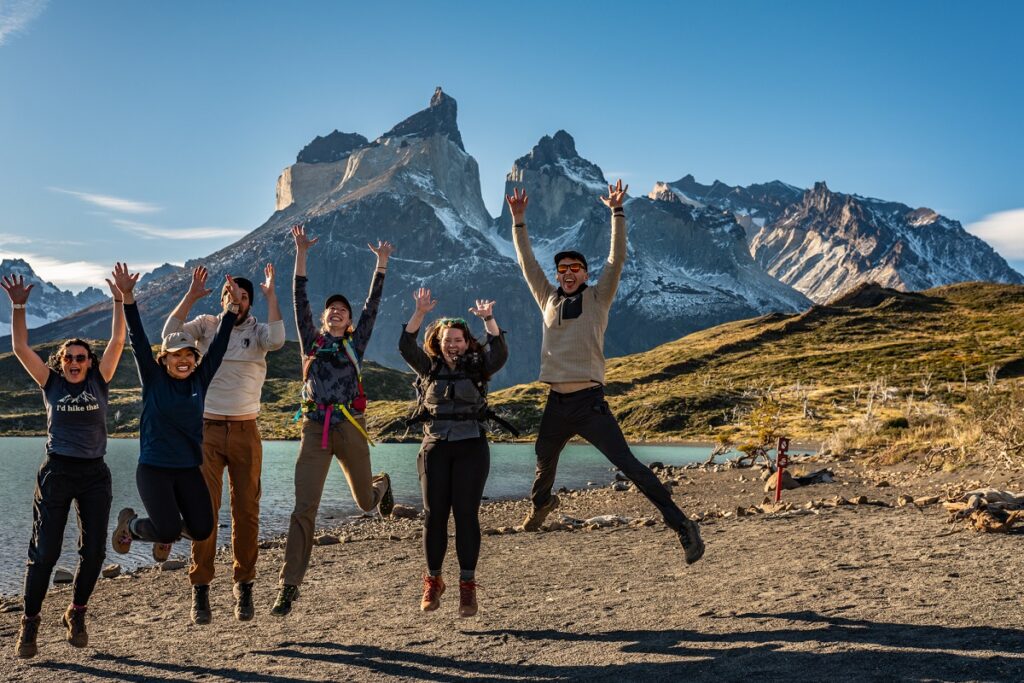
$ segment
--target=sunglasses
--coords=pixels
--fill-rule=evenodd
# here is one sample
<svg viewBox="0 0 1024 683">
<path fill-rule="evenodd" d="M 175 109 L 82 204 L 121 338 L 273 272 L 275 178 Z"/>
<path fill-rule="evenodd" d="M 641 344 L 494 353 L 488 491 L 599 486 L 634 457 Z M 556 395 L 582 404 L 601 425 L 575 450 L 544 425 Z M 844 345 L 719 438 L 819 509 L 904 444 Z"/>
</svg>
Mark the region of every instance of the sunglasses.
<svg viewBox="0 0 1024 683">
<path fill-rule="evenodd" d="M 455 325 L 467 325 L 466 319 L 461 318 L 443 318 L 438 321 L 439 325 L 446 327 L 451 327 Z"/>
<path fill-rule="evenodd" d="M 84 363 L 88 359 L 88 355 L 84 354 L 66 354 L 62 356 L 64 362 L 71 362 Z"/>
<path fill-rule="evenodd" d="M 573 273 L 577 273 L 584 269 L 582 264 L 578 263 L 574 263 L 570 264 L 560 264 L 556 266 L 557 274 L 563 274 L 570 270 Z"/>
</svg>

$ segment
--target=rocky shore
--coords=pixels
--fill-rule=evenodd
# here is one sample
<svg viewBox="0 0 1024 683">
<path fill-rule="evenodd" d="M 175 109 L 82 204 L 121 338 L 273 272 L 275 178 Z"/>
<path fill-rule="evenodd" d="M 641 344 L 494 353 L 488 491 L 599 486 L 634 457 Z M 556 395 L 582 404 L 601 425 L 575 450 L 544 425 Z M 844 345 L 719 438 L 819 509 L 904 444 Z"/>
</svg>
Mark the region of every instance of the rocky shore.
<svg viewBox="0 0 1024 683">
<path fill-rule="evenodd" d="M 560 494 L 562 503 L 545 532 L 525 533 L 516 529 L 528 507 L 525 500 L 488 502 L 483 509 L 484 545 L 479 569 L 481 615 L 470 619 L 457 618 L 457 590 L 450 588 L 438 612 L 427 615 L 418 611 L 423 566 L 418 518 L 366 519 L 323 531 L 294 613 L 281 620 L 269 615 L 283 552 L 281 540 L 265 541 L 257 587 L 257 619 L 246 624 L 233 620 L 229 554 L 221 553 L 212 594 L 214 624 L 200 628 L 189 623 L 189 587 L 184 570 L 149 568 L 101 580 L 89 609 L 90 646 L 77 651 L 64 642 L 58 616 L 69 600 L 68 588 L 55 587 L 44 606 L 39 655 L 26 663 L 12 657 L 19 615 L 11 602 L 0 615 L 0 679 L 11 681 L 244 681 L 439 680 L 443 681 L 804 680 L 1024 680 L 1024 618 L 1020 605 L 1024 567 L 1018 534 L 981 534 L 963 522 L 954 522 L 940 503 L 979 485 L 1021 491 L 1020 477 L 1009 471 L 976 467 L 952 473 L 918 471 L 911 468 L 866 469 L 847 461 L 802 463 L 798 469 L 830 468 L 835 480 L 785 491 L 780 507 L 767 502 L 758 470 L 661 468 L 657 471 L 686 511 L 700 518 L 708 552 L 702 562 L 686 567 L 676 536 L 664 527 L 647 501 L 623 481 Z M 445 572 L 457 575 L 453 546 Z"/>
</svg>

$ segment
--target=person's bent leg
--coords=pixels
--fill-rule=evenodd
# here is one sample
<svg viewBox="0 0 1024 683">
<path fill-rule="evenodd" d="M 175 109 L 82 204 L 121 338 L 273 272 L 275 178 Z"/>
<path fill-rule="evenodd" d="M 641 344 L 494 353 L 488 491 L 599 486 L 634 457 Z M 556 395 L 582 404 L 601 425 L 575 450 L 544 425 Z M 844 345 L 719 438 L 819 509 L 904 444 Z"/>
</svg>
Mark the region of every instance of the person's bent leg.
<svg viewBox="0 0 1024 683">
<path fill-rule="evenodd" d="M 178 470 L 172 468 L 156 467 L 140 463 L 137 467 L 136 475 L 137 489 L 149 518 L 135 518 L 128 526 L 133 539 L 157 543 L 171 544 L 180 537 L 182 529 L 182 520 L 174 488 Z"/>
<path fill-rule="evenodd" d="M 602 391 L 590 403 L 586 419 L 581 421 L 579 427 L 580 435 L 597 448 L 614 465 L 637 486 L 638 490 L 646 496 L 661 513 L 667 526 L 678 532 L 687 520 L 684 514 L 674 502 L 669 491 L 651 470 L 638 461 L 631 451 L 614 416 L 611 412 Z"/>
<path fill-rule="evenodd" d="M 536 460 L 536 471 L 531 493 L 531 501 L 535 509 L 541 508 L 548 504 L 556 475 L 559 456 L 565 446 L 575 433 L 571 418 L 563 408 L 563 398 L 555 392 L 549 392 L 548 398 L 539 428 L 535 446 Z"/>
<path fill-rule="evenodd" d="M 298 586 L 302 583 L 312 551 L 315 527 L 315 520 L 333 455 L 330 449 L 321 449 L 322 424 L 312 420 L 306 420 L 303 425 L 299 453 L 296 461 L 294 482 L 295 504 L 290 520 L 285 551 L 285 560 L 280 573 L 280 581 L 282 585 Z"/>
<path fill-rule="evenodd" d="M 478 561 L 481 543 L 479 516 L 480 507 L 489 469 L 489 446 L 485 436 L 481 436 L 475 439 L 453 442 L 453 446 L 457 449 L 453 459 L 451 492 L 452 508 L 456 530 L 456 548 L 461 572 L 460 580 L 472 580 Z"/>
<path fill-rule="evenodd" d="M 37 617 L 48 589 L 53 569 L 60 555 L 66 523 L 72 500 L 71 482 L 61 466 L 53 457 L 48 457 L 38 472 L 33 504 L 33 533 L 30 541 L 24 591 L 24 614 L 28 617 Z"/>
<path fill-rule="evenodd" d="M 200 466 L 179 470 L 174 483 L 174 493 L 182 519 L 182 534 L 193 541 L 205 541 L 211 538 L 216 544 L 216 524 L 208 486 Z"/>
<path fill-rule="evenodd" d="M 365 512 L 375 510 L 391 484 L 383 478 L 373 478 L 369 446 L 367 440 L 357 428 L 346 420 L 331 430 L 331 444 L 345 475 L 354 500 L 359 508 Z M 361 417 L 356 418 L 365 430 L 365 420 Z"/>
<path fill-rule="evenodd" d="M 202 473 L 208 488 L 214 522 L 218 521 L 223 489 L 223 474 L 226 462 L 226 453 L 229 436 L 228 432 L 230 423 L 223 421 L 204 420 L 203 429 L 203 456 Z M 215 558 L 217 547 L 216 534 L 203 540 L 192 542 L 189 572 L 189 580 L 192 585 L 208 585 L 213 580 L 215 573 Z"/>
<path fill-rule="evenodd" d="M 261 492 L 262 444 L 256 420 L 232 423 L 227 462 L 229 476 L 230 502 L 232 527 L 233 579 L 236 584 L 245 584 L 254 582 L 258 557 L 259 517 Z"/>
<path fill-rule="evenodd" d="M 78 549 L 80 560 L 73 583 L 73 603 L 77 608 L 86 606 L 102 570 L 104 560 L 112 499 L 112 481 L 109 468 L 104 462 L 99 461 L 90 464 L 88 470 L 81 473 L 80 480 L 75 502 L 79 529 Z"/>
</svg>

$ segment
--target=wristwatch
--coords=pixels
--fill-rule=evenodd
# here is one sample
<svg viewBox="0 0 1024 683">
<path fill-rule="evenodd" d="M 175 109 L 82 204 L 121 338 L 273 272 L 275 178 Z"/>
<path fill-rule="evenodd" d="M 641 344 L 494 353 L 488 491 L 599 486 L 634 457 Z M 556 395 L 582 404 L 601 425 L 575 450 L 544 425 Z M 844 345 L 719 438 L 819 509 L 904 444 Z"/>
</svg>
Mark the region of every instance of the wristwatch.
<svg viewBox="0 0 1024 683">
<path fill-rule="evenodd" d="M 21 304 L 11 304 L 12 309 L 26 309 L 27 305 L 23 303 Z"/>
<path fill-rule="evenodd" d="M 485 317 L 482 319 L 486 322 L 489 321 L 494 320 L 494 316 L 493 315 L 489 315 Z"/>
<path fill-rule="evenodd" d="M 227 310 L 230 312 L 235 313 L 237 314 L 240 310 L 240 305 L 235 303 L 233 303 L 228 305 Z"/>
</svg>

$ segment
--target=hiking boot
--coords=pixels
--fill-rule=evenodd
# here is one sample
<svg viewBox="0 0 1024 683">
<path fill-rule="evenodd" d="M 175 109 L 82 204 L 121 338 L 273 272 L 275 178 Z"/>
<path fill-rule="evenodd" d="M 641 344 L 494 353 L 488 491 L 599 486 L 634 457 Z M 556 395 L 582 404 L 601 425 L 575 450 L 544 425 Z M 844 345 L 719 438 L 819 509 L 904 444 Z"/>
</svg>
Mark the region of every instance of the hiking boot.
<svg viewBox="0 0 1024 683">
<path fill-rule="evenodd" d="M 248 621 L 254 619 L 253 585 L 252 581 L 247 583 L 235 583 L 233 592 L 236 599 L 235 614 L 236 619 L 240 621 Z"/>
<path fill-rule="evenodd" d="M 281 586 L 275 603 L 272 608 L 271 613 L 277 616 L 285 616 L 290 613 L 292 606 L 292 602 L 298 597 L 299 593 L 298 586 L 286 584 Z"/>
<path fill-rule="evenodd" d="M 192 598 L 191 619 L 194 624 L 201 625 L 210 624 L 212 617 L 212 613 L 209 600 L 209 585 L 192 585 Z"/>
<path fill-rule="evenodd" d="M 704 543 L 701 538 L 698 525 L 688 518 L 684 522 L 682 528 L 677 532 L 680 543 L 684 550 L 685 561 L 688 565 L 696 562 L 703 556 L 705 549 Z"/>
<path fill-rule="evenodd" d="M 476 598 L 476 593 L 477 583 L 473 580 L 459 580 L 460 599 L 459 612 L 460 617 L 471 617 L 476 615 L 478 611 L 478 606 Z"/>
<path fill-rule="evenodd" d="M 420 606 L 422 611 L 435 611 L 440 605 L 440 597 L 444 592 L 446 587 L 442 577 L 426 575 L 424 578 L 424 591 Z"/>
<path fill-rule="evenodd" d="M 374 477 L 374 483 L 382 480 L 386 482 L 386 488 L 378 503 L 378 510 L 382 517 L 389 517 L 393 511 L 395 505 L 390 476 L 386 473 L 382 473 Z"/>
<path fill-rule="evenodd" d="M 24 658 L 30 658 L 35 656 L 38 652 L 37 639 L 38 631 L 41 621 L 41 616 L 30 617 L 24 616 L 22 618 L 15 649 L 17 657 Z"/>
<path fill-rule="evenodd" d="M 524 530 L 532 532 L 539 530 L 543 524 L 547 516 L 553 511 L 558 508 L 560 502 L 557 495 L 552 494 L 547 502 L 539 508 L 533 507 L 524 520 L 522 525 Z"/>
<path fill-rule="evenodd" d="M 130 522 L 137 517 L 137 516 L 132 508 L 123 508 L 118 515 L 118 523 L 116 528 L 112 537 L 112 545 L 114 550 L 121 554 L 128 553 L 132 542 L 132 536 L 130 530 Z"/>
<path fill-rule="evenodd" d="M 152 555 L 155 561 L 162 563 L 168 559 L 172 548 L 173 544 L 169 543 L 154 543 L 152 549 Z"/>
<path fill-rule="evenodd" d="M 62 617 L 61 622 L 67 629 L 67 642 L 73 646 L 79 648 L 88 646 L 88 636 L 85 619 L 86 611 L 85 607 L 77 608 L 73 605 L 70 605 Z"/>
</svg>

